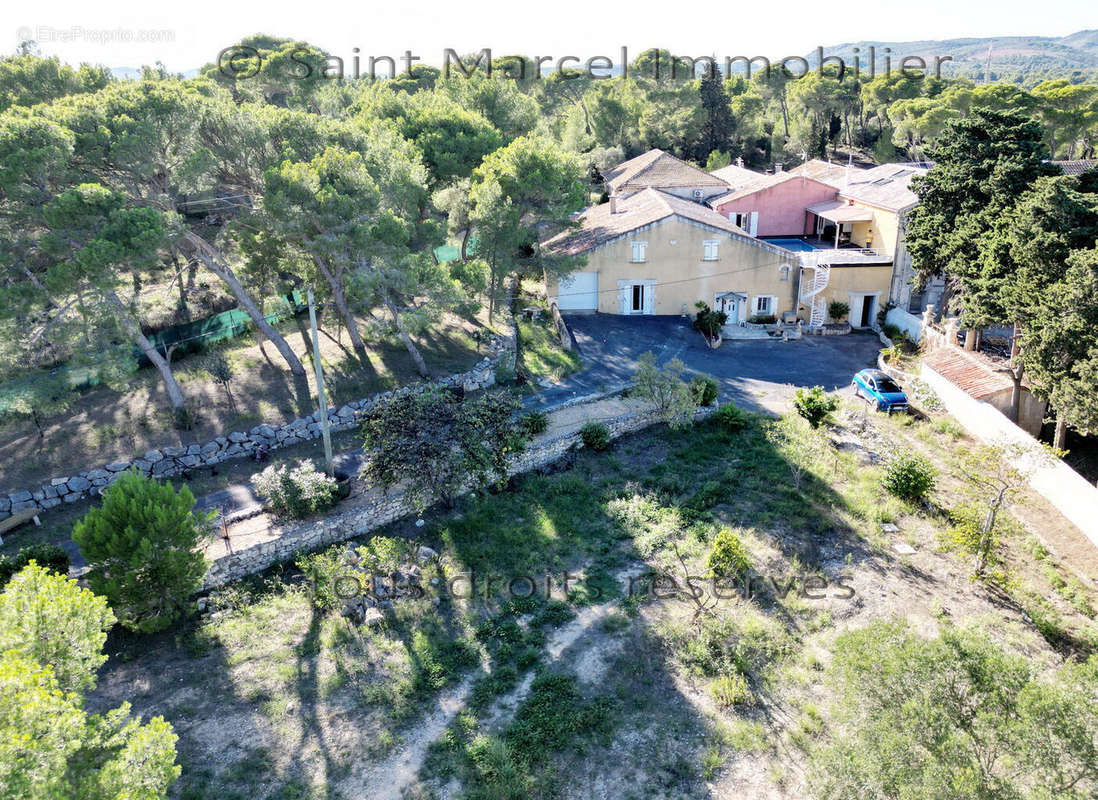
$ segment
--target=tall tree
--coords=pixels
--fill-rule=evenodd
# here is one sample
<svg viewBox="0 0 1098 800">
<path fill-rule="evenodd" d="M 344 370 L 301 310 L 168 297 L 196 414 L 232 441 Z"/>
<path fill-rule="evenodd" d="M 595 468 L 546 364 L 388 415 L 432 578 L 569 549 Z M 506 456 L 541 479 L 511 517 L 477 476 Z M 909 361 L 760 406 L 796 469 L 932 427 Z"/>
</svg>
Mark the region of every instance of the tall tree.
<svg viewBox="0 0 1098 800">
<path fill-rule="evenodd" d="M 985 108 L 975 108 L 968 116 L 952 121 L 930 154 L 936 165 L 934 169 L 912 181 L 911 188 L 921 201 L 909 216 L 906 240 L 918 281 L 922 283 L 934 276 L 948 275 L 955 279 L 962 291 L 980 280 L 980 249 L 982 238 L 994 225 L 996 219 L 1011 207 L 1039 176 L 1054 174 L 1055 168 L 1042 161 L 1046 153 L 1039 124 L 1017 114 L 1005 114 Z"/>
<path fill-rule="evenodd" d="M 733 145 L 736 125 L 732 113 L 728 94 L 725 87 L 723 78 L 718 70 L 707 70 L 700 80 L 698 89 L 705 117 L 702 123 L 700 136 L 694 150 L 694 160 L 704 165 L 713 151 L 719 151 L 731 157 L 740 155 Z"/>
<path fill-rule="evenodd" d="M 187 193 L 217 188 L 217 158 L 199 134 L 210 129 L 201 127 L 211 101 L 194 88 L 173 83 L 144 82 L 113 85 L 101 92 L 66 99 L 45 108 L 44 113 L 72 131 L 75 138 L 73 165 L 77 173 L 113 188 L 135 205 L 150 207 L 172 214 L 185 209 Z M 270 324 L 216 242 L 210 240 L 185 223 L 173 227 L 171 233 L 190 248 L 194 255 L 226 285 L 259 330 L 279 351 L 294 375 L 304 376 L 304 367 L 287 342 Z M 232 128 L 218 132 L 221 138 L 231 133 Z"/>
<path fill-rule="evenodd" d="M 583 206 L 585 168 L 581 159 L 540 138 L 524 137 L 488 156 L 474 174 L 471 196 L 473 207 L 472 218 L 478 234 L 478 254 L 490 263 L 492 271 L 491 299 L 498 295 L 505 277 L 525 265 L 543 275 L 571 272 L 572 264 L 542 254 L 538 245 L 546 230 L 563 228 L 570 224 L 570 215 Z"/>
</svg>

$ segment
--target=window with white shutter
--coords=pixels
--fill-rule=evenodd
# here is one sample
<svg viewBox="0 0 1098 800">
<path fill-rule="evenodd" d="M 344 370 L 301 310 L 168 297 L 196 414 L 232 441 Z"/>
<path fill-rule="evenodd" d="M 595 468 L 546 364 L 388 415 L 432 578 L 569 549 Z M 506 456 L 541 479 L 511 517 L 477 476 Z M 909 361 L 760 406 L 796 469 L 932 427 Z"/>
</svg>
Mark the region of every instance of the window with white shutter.
<svg viewBox="0 0 1098 800">
<path fill-rule="evenodd" d="M 703 243 L 704 254 L 703 259 L 706 261 L 718 261 L 719 244 L 719 240 L 705 240 Z"/>
<path fill-rule="evenodd" d="M 646 254 L 647 242 L 635 241 L 631 243 L 632 251 L 632 263 L 644 263 L 646 260 Z"/>
</svg>

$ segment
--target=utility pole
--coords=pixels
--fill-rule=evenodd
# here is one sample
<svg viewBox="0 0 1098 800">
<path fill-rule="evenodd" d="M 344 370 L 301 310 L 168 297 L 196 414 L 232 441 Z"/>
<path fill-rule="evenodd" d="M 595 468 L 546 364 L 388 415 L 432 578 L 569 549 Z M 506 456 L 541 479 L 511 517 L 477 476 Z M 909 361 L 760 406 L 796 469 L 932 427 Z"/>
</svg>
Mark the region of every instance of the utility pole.
<svg viewBox="0 0 1098 800">
<path fill-rule="evenodd" d="M 307 294 L 309 309 L 316 382 L 320 415 L 320 423 L 324 447 L 327 474 L 334 478 L 334 470 L 328 407 L 319 346 L 319 339 L 313 291 L 309 287 Z"/>
</svg>

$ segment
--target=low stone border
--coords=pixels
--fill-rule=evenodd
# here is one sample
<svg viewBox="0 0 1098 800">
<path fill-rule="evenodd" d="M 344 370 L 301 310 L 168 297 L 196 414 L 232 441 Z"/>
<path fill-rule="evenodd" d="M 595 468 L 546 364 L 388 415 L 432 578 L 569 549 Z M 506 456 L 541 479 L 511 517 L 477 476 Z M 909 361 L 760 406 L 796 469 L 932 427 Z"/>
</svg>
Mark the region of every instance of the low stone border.
<svg viewBox="0 0 1098 800">
<path fill-rule="evenodd" d="M 157 478 L 168 478 L 196 468 L 209 467 L 228 460 L 251 456 L 259 446 L 273 450 L 321 437 L 320 411 L 310 415 L 282 425 L 261 424 L 246 432 L 231 432 L 206 443 L 164 447 L 148 451 L 143 456 L 127 461 L 120 461 L 69 476 L 53 478 L 48 484 L 0 496 L 0 520 L 24 510 L 43 511 L 98 494 L 131 467 Z M 491 345 L 492 355 L 486 357 L 471 370 L 427 382 L 418 383 L 351 402 L 329 412 L 330 430 L 341 431 L 355 427 L 367 411 L 378 403 L 395 396 L 426 391 L 433 388 L 461 387 L 466 391 L 474 391 L 494 385 L 496 368 L 503 367 L 515 370 L 515 330 L 513 320 L 508 320 L 509 332 L 495 337 Z"/>
<path fill-rule="evenodd" d="M 399 491 L 381 495 L 369 502 L 349 510 L 280 531 L 276 537 L 212 560 L 201 588 L 206 590 L 264 570 L 276 564 L 290 560 L 300 553 L 310 551 L 367 533 L 403 517 L 416 513 L 416 507 Z M 584 447 L 579 431 L 534 444 L 512 462 L 508 470 L 509 476 L 531 471 L 558 461 L 570 451 Z M 612 439 L 641 430 L 660 421 L 656 413 L 651 411 L 630 413 L 604 421 Z M 716 406 L 698 409 L 694 420 L 704 419 L 715 411 Z"/>
</svg>

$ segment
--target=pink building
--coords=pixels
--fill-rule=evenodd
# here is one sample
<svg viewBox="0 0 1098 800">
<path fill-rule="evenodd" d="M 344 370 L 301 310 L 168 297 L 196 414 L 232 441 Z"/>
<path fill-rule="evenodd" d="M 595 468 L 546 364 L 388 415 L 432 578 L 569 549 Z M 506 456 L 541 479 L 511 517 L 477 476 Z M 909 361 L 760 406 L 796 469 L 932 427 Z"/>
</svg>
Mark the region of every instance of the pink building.
<svg viewBox="0 0 1098 800">
<path fill-rule="evenodd" d="M 812 215 L 806 212 L 806 207 L 836 199 L 838 188 L 802 175 L 780 172 L 775 174 L 761 174 L 737 187 L 725 195 L 713 198 L 709 202 L 715 210 L 751 234 L 759 237 L 774 236 L 804 236 L 814 234 Z"/>
</svg>

